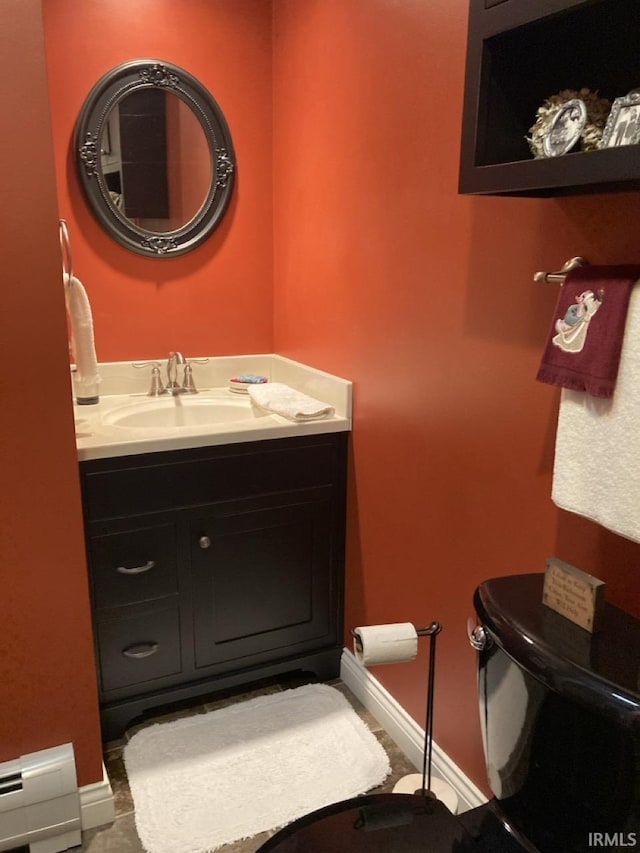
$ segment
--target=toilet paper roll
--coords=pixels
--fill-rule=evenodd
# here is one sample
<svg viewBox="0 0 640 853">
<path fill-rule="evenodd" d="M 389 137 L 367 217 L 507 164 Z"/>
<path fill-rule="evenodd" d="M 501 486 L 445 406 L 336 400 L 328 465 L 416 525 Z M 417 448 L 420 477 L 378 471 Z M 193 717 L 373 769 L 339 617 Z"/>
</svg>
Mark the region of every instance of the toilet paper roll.
<svg viewBox="0 0 640 853">
<path fill-rule="evenodd" d="M 396 623 L 358 627 L 354 629 L 354 653 L 356 658 L 362 665 L 367 666 L 411 661 L 416 658 L 418 650 L 418 636 L 413 623 Z"/>
</svg>

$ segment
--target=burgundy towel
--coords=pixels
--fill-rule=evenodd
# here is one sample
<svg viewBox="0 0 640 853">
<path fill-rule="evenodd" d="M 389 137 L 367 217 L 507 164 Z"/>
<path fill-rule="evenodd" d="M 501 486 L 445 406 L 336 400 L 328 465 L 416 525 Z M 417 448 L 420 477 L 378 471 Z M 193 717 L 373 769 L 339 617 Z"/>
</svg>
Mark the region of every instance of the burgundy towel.
<svg viewBox="0 0 640 853">
<path fill-rule="evenodd" d="M 631 289 L 640 276 L 640 265 L 619 265 L 615 266 L 589 266 L 577 268 L 568 273 L 560 291 L 553 322 L 537 376 L 539 381 L 575 390 L 584 391 L 596 397 L 611 398 L 615 387 Z"/>
</svg>

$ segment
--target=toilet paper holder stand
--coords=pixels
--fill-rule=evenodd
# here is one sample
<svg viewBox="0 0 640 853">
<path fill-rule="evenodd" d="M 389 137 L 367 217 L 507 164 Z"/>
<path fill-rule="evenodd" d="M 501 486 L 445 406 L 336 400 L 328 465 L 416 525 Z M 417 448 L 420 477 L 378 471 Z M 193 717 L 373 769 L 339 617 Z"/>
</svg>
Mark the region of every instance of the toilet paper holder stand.
<svg viewBox="0 0 640 853">
<path fill-rule="evenodd" d="M 428 636 L 430 640 L 429 649 L 429 664 L 427 684 L 426 718 L 425 723 L 425 739 L 423 752 L 422 787 L 414 793 L 434 797 L 431 787 L 432 746 L 433 740 L 433 714 L 435 675 L 436 636 L 443 630 L 441 624 L 433 620 L 428 626 L 415 629 L 418 637 Z M 351 629 L 351 634 L 357 646 L 361 646 L 361 639 L 354 629 Z"/>
<path fill-rule="evenodd" d="M 418 637 L 425 636 L 433 636 L 440 632 L 442 628 L 439 622 L 433 621 L 428 626 L 421 628 L 415 628 Z M 354 628 L 350 632 L 360 650 L 361 648 L 361 638 Z"/>
</svg>

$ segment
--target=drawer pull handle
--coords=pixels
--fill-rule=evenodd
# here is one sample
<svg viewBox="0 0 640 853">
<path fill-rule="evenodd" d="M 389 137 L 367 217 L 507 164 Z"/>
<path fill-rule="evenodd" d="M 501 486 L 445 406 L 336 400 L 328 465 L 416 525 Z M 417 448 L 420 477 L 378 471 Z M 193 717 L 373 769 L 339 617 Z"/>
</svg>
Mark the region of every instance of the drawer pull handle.
<svg viewBox="0 0 640 853">
<path fill-rule="evenodd" d="M 199 547 L 204 550 L 210 548 L 211 544 L 211 540 L 209 536 L 203 535 L 199 539 Z"/>
<path fill-rule="evenodd" d="M 140 574 L 146 572 L 150 570 L 155 567 L 155 562 L 149 559 L 145 564 L 133 567 L 128 568 L 123 566 L 118 566 L 116 570 L 121 574 L 130 575 Z"/>
<path fill-rule="evenodd" d="M 155 642 L 150 642 L 148 643 L 143 643 L 128 647 L 122 651 L 122 654 L 127 657 L 133 659 L 142 659 L 150 656 L 156 653 L 159 648 L 159 644 Z"/>
</svg>

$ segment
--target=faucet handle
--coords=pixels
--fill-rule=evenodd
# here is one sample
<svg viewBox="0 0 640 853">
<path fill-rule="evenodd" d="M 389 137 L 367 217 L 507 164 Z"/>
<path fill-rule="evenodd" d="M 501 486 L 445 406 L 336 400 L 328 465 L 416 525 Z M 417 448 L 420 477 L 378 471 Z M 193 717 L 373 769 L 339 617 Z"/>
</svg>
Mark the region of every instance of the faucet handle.
<svg viewBox="0 0 640 853">
<path fill-rule="evenodd" d="M 160 363 L 156 361 L 148 361 L 150 362 L 134 363 L 131 365 L 136 368 L 141 368 L 149 366 L 152 366 L 151 379 L 151 385 L 147 395 L 155 397 L 170 393 L 163 385 L 160 374 Z"/>
<path fill-rule="evenodd" d="M 184 376 L 182 388 L 183 393 L 192 394 L 198 393 L 197 389 L 194 382 L 192 368 L 190 363 L 187 363 L 184 368 Z"/>
<path fill-rule="evenodd" d="M 183 393 L 194 394 L 198 392 L 194 382 L 191 363 L 204 364 L 210 360 L 207 358 L 195 358 L 189 360 L 184 367 L 184 375 L 182 389 Z"/>
<path fill-rule="evenodd" d="M 152 366 L 151 386 L 147 396 L 159 396 L 168 394 L 169 392 L 163 385 L 160 373 L 160 366 Z"/>
</svg>

